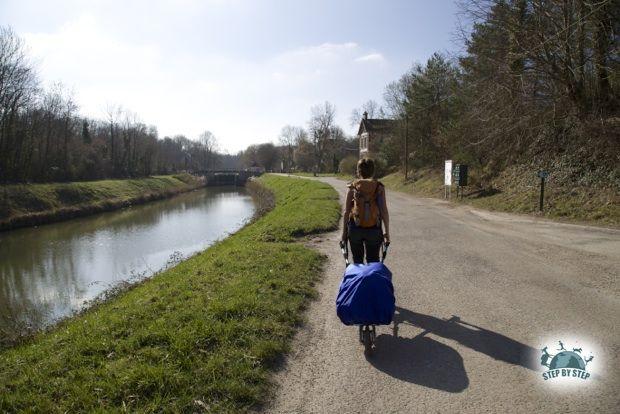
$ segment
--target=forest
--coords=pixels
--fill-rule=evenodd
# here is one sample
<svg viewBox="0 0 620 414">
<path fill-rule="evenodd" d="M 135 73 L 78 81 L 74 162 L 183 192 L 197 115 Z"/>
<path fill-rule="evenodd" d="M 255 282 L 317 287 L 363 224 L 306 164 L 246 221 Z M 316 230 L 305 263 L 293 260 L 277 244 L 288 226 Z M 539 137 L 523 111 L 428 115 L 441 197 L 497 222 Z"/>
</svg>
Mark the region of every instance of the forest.
<svg viewBox="0 0 620 414">
<path fill-rule="evenodd" d="M 620 122 L 618 118 L 619 68 L 618 41 L 620 17 L 619 3 L 609 0 L 469 0 L 460 3 L 462 27 L 460 33 L 464 53 L 453 59 L 437 53 L 424 64 L 415 65 L 399 79 L 385 87 L 385 110 L 407 128 L 406 132 L 395 133 L 391 141 L 384 143 L 380 154 L 392 165 L 404 164 L 403 141 L 406 135 L 409 140 L 408 162 L 412 168 L 441 164 L 443 159 L 452 158 L 480 169 L 482 177 L 493 177 L 510 165 L 525 164 L 546 168 L 564 169 L 577 180 L 619 179 L 617 165 L 620 152 Z"/>
<path fill-rule="evenodd" d="M 202 133 L 195 140 L 181 135 L 159 139 L 156 127 L 142 123 L 138 115 L 117 105 L 108 105 L 104 120 L 90 119 L 79 114 L 79 109 L 71 93 L 59 83 L 47 89 L 43 88 L 37 75 L 35 66 L 30 60 L 23 41 L 9 27 L 0 27 L 0 182 L 49 182 L 138 177 L 182 171 L 194 171 L 225 167 L 236 163 L 237 157 L 219 153 L 215 136 L 209 130 Z"/>
</svg>

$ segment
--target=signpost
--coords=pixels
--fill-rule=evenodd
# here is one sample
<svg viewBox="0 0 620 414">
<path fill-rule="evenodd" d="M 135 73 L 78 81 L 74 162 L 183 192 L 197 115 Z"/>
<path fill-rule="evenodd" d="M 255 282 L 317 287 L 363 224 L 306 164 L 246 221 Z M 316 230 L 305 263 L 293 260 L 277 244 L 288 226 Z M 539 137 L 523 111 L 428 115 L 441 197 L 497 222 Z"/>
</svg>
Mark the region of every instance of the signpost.
<svg viewBox="0 0 620 414">
<path fill-rule="evenodd" d="M 548 171 L 543 170 L 539 170 L 537 176 L 541 179 L 540 186 L 539 210 L 541 213 L 543 210 L 544 195 L 545 181 L 546 179 L 549 175 Z"/>
<path fill-rule="evenodd" d="M 448 197 L 449 191 L 452 189 L 450 188 L 452 181 L 452 160 L 447 160 L 445 161 L 444 182 L 445 190 L 444 194 L 444 198 L 450 198 Z"/>
<path fill-rule="evenodd" d="M 453 167 L 453 180 L 456 187 L 457 198 L 463 198 L 463 187 L 467 186 L 468 182 L 468 165 L 464 164 L 455 164 Z"/>
</svg>

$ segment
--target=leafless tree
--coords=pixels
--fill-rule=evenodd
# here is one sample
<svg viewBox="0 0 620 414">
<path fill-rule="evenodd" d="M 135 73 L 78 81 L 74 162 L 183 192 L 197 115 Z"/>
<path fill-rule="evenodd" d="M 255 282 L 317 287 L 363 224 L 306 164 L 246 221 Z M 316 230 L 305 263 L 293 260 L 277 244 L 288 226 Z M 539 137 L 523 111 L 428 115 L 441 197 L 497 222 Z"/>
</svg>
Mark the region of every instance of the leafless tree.
<svg viewBox="0 0 620 414">
<path fill-rule="evenodd" d="M 359 124 L 362 118 L 364 113 L 367 113 L 368 118 L 381 118 L 385 117 L 385 113 L 383 108 L 374 100 L 369 100 L 362 105 L 362 106 L 358 108 L 354 108 L 351 113 L 349 121 L 350 121 L 350 126 L 353 127 Z"/>
<path fill-rule="evenodd" d="M 323 105 L 316 105 L 311 108 L 311 117 L 308 129 L 311 142 L 314 148 L 315 162 L 315 168 L 318 173 L 324 170 L 325 158 L 330 139 L 332 138 L 332 130 L 334 126 L 336 109 L 334 105 L 326 101 Z"/>
<path fill-rule="evenodd" d="M 33 101 L 39 85 L 34 70 L 28 60 L 24 50 L 23 42 L 9 27 L 0 27 L 0 154 L 4 154 L 0 159 L 0 179 L 11 179 L 15 171 L 20 170 L 19 166 L 24 155 L 23 151 L 22 140 L 16 127 L 19 116 Z"/>
<path fill-rule="evenodd" d="M 215 166 L 215 162 L 214 155 L 218 149 L 218 143 L 216 138 L 211 131 L 206 130 L 199 135 L 198 142 L 200 147 L 199 151 L 202 155 L 203 170 L 213 169 Z"/>
<path fill-rule="evenodd" d="M 285 169 L 289 172 L 294 165 L 294 149 L 298 144 L 300 140 L 305 139 L 307 135 L 305 131 L 302 127 L 287 125 L 282 128 L 279 137 L 279 144 L 284 147 L 284 153 L 283 160 L 285 164 Z"/>
</svg>

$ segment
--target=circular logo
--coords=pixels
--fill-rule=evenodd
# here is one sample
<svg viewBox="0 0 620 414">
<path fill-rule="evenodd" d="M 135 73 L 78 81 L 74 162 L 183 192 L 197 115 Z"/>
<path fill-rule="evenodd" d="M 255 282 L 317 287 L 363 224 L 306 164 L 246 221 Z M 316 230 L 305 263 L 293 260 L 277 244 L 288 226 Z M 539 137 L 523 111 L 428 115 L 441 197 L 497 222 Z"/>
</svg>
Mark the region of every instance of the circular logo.
<svg viewBox="0 0 620 414">
<path fill-rule="evenodd" d="M 586 365 L 583 359 L 576 352 L 568 351 L 564 351 L 559 353 L 554 356 L 549 364 L 549 369 L 573 368 L 578 369 L 585 370 Z"/>
</svg>

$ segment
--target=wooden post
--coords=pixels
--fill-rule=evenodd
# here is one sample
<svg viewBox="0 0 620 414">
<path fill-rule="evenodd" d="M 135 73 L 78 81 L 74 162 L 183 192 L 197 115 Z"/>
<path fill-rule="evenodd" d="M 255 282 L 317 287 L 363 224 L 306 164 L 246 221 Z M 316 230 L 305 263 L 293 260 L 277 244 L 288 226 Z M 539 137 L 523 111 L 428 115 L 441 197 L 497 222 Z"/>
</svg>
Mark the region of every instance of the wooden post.
<svg viewBox="0 0 620 414">
<path fill-rule="evenodd" d="M 539 211 L 543 213 L 544 196 L 545 180 L 544 176 L 541 176 L 540 190 L 539 207 Z"/>
<path fill-rule="evenodd" d="M 405 148 L 404 161 L 405 171 L 404 175 L 406 181 L 408 178 L 408 116 L 406 116 L 405 123 Z"/>
</svg>

